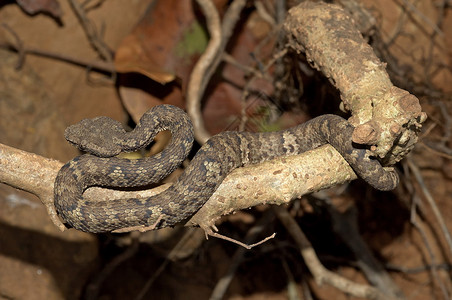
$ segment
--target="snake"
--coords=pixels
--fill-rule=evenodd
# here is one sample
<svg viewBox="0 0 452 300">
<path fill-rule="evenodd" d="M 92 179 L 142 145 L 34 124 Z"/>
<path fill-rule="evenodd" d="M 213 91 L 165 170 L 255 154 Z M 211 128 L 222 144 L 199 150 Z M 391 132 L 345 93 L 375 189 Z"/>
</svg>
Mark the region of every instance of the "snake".
<svg viewBox="0 0 452 300">
<path fill-rule="evenodd" d="M 80 150 L 87 152 L 70 160 L 58 171 L 54 186 L 54 204 L 57 212 L 67 227 L 71 227 L 85 232 L 100 233 L 141 226 L 156 228 L 172 227 L 187 220 L 201 208 L 231 171 L 240 167 L 258 163 L 278 157 L 299 154 L 326 144 L 333 146 L 351 166 L 355 173 L 374 188 L 383 191 L 392 190 L 397 186 L 399 179 L 396 171 L 390 167 L 383 167 L 378 160 L 372 157 L 370 150 L 354 144 L 351 139 L 354 128 L 349 122 L 340 116 L 329 114 L 322 115 L 296 126 L 281 131 L 269 132 L 251 132 L 225 131 L 211 137 L 198 151 L 184 171 L 167 190 L 149 197 L 117 199 L 101 201 L 86 199 L 83 194 L 87 188 L 94 186 L 118 188 L 145 187 L 160 181 L 176 169 L 189 155 L 194 140 L 193 127 L 189 117 L 183 110 L 175 106 L 163 104 L 153 107 L 143 115 L 132 131 L 126 131 L 119 121 L 104 117 L 83 120 L 76 124 L 68 127 L 65 132 L 65 138 Z M 157 133 L 167 130 L 171 131 L 171 139 L 166 147 L 159 153 L 152 156 L 138 159 L 121 158 L 116 155 L 122 152 L 133 151 L 151 145 Z"/>
</svg>

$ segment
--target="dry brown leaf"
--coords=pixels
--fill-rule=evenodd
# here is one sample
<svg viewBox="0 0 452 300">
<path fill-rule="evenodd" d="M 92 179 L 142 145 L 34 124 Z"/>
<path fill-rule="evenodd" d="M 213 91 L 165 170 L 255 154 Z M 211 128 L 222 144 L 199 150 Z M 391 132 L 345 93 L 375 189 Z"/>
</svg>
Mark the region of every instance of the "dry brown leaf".
<svg viewBox="0 0 452 300">
<path fill-rule="evenodd" d="M 115 66 L 117 71 L 123 73 L 136 72 L 144 75 L 161 84 L 164 84 L 173 81 L 175 78 L 175 74 L 171 72 L 165 72 L 161 66 L 159 66 L 159 62 L 155 60 L 152 56 L 147 53 L 142 45 L 143 41 L 140 41 L 138 35 L 131 34 L 124 39 L 120 47 L 115 54 Z"/>
<path fill-rule="evenodd" d="M 208 41 L 206 30 L 203 25 L 199 23 L 198 12 L 194 11 L 195 7 L 191 1 L 166 0 L 167 1 L 157 0 L 152 5 L 144 16 L 129 35 L 125 38 L 116 52 L 115 59 L 115 66 L 120 73 L 135 72 L 148 77 L 154 81 L 147 80 L 131 74 L 124 74 L 121 79 L 119 92 L 126 108 L 134 120 L 138 121 L 142 114 L 155 105 L 164 103 L 184 107 L 184 92 L 186 88 L 189 74 L 199 56 L 203 52 Z M 218 0 L 217 7 L 223 7 L 226 2 L 225 0 Z"/>
<path fill-rule="evenodd" d="M 184 107 L 184 97 L 190 73 L 196 61 L 204 49 L 208 41 L 208 37 L 204 25 L 198 22 L 203 19 L 195 9 L 192 2 L 171 0 L 167 1 L 159 0 L 142 19 L 129 36 L 124 39 L 116 54 L 115 62 L 117 69 L 121 72 L 136 72 L 144 75 L 164 85 L 159 85 L 130 74 L 121 77 L 120 94 L 126 108 L 134 120 L 138 121 L 142 114 L 155 105 L 164 103 Z M 210 84 L 211 88 L 204 98 L 205 103 L 203 113 L 207 129 L 214 134 L 232 128 L 239 118 L 242 111 L 241 93 L 245 82 L 245 72 L 236 66 L 226 64 L 221 69 L 221 74 L 213 77 Z M 256 61 L 249 55 L 260 41 L 266 37 L 261 31 L 256 35 L 256 28 L 262 28 L 262 22 L 259 23 L 257 14 L 251 14 L 251 17 L 245 17 L 246 22 L 237 28 L 235 36 L 229 45 L 229 52 L 239 64 L 251 66 L 256 65 Z M 272 89 L 271 83 L 260 80 L 251 85 L 252 89 L 260 90 L 264 93 L 270 93 Z M 215 5 L 222 13 L 226 4 L 224 0 L 217 0 Z M 268 55 L 272 48 L 272 43 L 269 43 L 268 50 L 263 51 Z M 258 99 L 250 99 L 251 102 L 261 101 Z M 172 81 L 175 77 L 179 80 Z"/>
<path fill-rule="evenodd" d="M 204 50 L 208 38 L 204 28 L 199 24 L 194 12 L 193 3 L 189 1 L 167 0 L 165 1 L 157 0 L 152 6 L 130 34 L 123 41 L 117 51 L 115 57 L 115 67 L 121 72 L 135 72 L 140 73 L 162 84 L 172 81 L 177 77 L 185 78 L 194 62 Z"/>
</svg>

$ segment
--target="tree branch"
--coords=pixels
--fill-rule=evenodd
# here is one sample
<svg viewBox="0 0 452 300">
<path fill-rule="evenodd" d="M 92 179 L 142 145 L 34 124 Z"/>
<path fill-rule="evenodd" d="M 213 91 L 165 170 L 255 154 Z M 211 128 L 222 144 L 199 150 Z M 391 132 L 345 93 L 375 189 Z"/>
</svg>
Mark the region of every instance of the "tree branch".
<svg viewBox="0 0 452 300">
<path fill-rule="evenodd" d="M 354 143 L 370 145 L 370 149 L 376 157 L 382 158 L 386 165 L 392 165 L 404 158 L 417 142 L 417 134 L 427 117 L 425 113 L 421 111 L 419 100 L 413 95 L 397 87 L 393 86 L 386 71 L 386 64 L 380 61 L 357 29 L 354 21 L 340 6 L 317 2 L 306 1 L 289 10 L 284 26 L 289 48 L 297 52 L 304 52 L 308 61 L 318 70 L 322 72 L 341 93 L 343 109 L 351 112 L 352 116 L 349 120 L 355 127 L 352 139 Z"/>
<path fill-rule="evenodd" d="M 200 226 L 208 233 L 212 233 L 215 228 L 215 221 L 222 216 L 243 209 L 262 204 L 284 204 L 303 195 L 349 181 L 357 178 L 354 172 L 338 152 L 331 145 L 326 145 L 296 156 L 284 157 L 259 164 L 237 169 L 230 173 L 205 205 L 187 222 L 185 226 Z M 58 217 L 53 204 L 53 196 L 54 180 L 62 164 L 61 162 L 4 145 L 0 143 L 0 164 L 2 168 L 0 175 L 0 181 L 9 185 L 37 195 L 48 210 L 49 217 L 60 230 L 66 229 Z M 94 187 L 87 190 L 84 195 L 89 200 L 96 201 L 109 200 L 133 197 L 148 197 L 161 192 L 171 185 L 167 184 L 150 190 L 128 191 L 120 191 Z"/>
<path fill-rule="evenodd" d="M 221 62 L 225 48 L 232 34 L 241 12 L 247 2 L 244 0 L 237 0 L 233 1 L 224 16 L 223 22 L 221 25 L 219 14 L 211 0 L 196 0 L 203 11 L 206 21 L 208 30 L 210 35 L 210 39 L 207 48 L 197 62 L 190 76 L 187 91 L 186 104 L 187 112 L 192 120 L 194 126 L 195 136 L 196 140 L 201 144 L 205 143 L 211 136 L 205 127 L 201 111 L 201 103 L 203 95 L 210 79 Z"/>
</svg>

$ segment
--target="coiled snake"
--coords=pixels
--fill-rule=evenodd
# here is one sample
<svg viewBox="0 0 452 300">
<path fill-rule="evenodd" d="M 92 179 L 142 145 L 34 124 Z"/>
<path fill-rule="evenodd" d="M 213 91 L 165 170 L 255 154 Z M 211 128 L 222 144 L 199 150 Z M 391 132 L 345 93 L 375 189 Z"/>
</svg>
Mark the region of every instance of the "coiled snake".
<svg viewBox="0 0 452 300">
<path fill-rule="evenodd" d="M 242 132 L 224 132 L 214 136 L 203 145 L 181 176 L 165 191 L 152 197 L 141 199 L 134 198 L 108 201 L 90 201 L 83 198 L 83 193 L 89 186 L 122 187 L 130 187 L 143 186 L 160 181 L 175 169 L 187 157 L 193 142 L 193 127 L 186 113 L 179 108 L 169 105 L 161 105 L 153 108 L 146 113 L 132 132 L 126 132 L 118 122 L 106 117 L 85 120 L 68 128 L 65 133 L 66 139 L 80 149 L 92 153 L 79 156 L 64 165 L 59 171 L 55 181 L 54 202 L 58 213 L 69 226 L 84 231 L 96 233 L 136 226 L 154 226 L 158 228 L 172 226 L 189 218 L 207 201 L 230 171 L 237 167 L 257 163 L 281 156 L 298 154 L 329 143 L 342 155 L 358 175 L 375 188 L 381 190 L 392 190 L 398 183 L 397 172 L 382 167 L 378 161 L 370 158 L 368 150 L 353 148 L 351 138 L 354 127 L 341 117 L 334 115 L 322 115 L 298 126 L 277 132 L 254 133 Z M 112 157 L 123 151 L 130 151 L 146 146 L 152 142 L 156 134 L 163 130 L 170 130 L 172 134 L 171 142 L 163 151 L 152 157 L 135 160 Z"/>
</svg>

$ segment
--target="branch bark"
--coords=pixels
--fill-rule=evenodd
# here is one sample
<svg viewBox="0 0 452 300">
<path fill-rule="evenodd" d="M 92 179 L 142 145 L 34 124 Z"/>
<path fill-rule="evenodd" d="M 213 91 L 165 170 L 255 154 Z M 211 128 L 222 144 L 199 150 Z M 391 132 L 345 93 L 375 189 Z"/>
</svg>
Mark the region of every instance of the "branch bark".
<svg viewBox="0 0 452 300">
<path fill-rule="evenodd" d="M 222 216 L 243 209 L 262 204 L 284 204 L 303 195 L 349 181 L 357 178 L 354 172 L 338 152 L 329 144 L 314 150 L 306 152 L 300 155 L 281 158 L 259 164 L 237 169 L 230 173 L 205 205 L 187 222 L 185 226 L 200 226 L 208 233 L 215 229 L 215 221 Z M 54 181 L 58 171 L 63 164 L 58 161 L 0 144 L 0 164 L 2 168 L 0 175 L 0 181 L 11 186 L 30 192 L 38 196 L 47 209 L 49 215 L 54 224 L 61 230 L 66 229 L 58 217 L 53 204 L 53 195 Z M 113 201 L 117 199 L 133 197 L 147 197 L 161 192 L 171 185 L 167 184 L 150 190 L 122 191 L 94 187 L 87 190 L 84 195 L 89 200 L 97 201 L 106 200 Z"/>
<path fill-rule="evenodd" d="M 354 20 L 340 6 L 317 2 L 306 1 L 290 10 L 283 27 L 288 40 L 288 47 L 299 53 L 303 52 L 313 67 L 322 72 L 341 93 L 343 109 L 351 112 L 352 116 L 349 121 L 356 127 L 352 138 L 355 143 L 371 145 L 370 149 L 376 157 L 380 157 L 386 165 L 392 165 L 404 158 L 417 142 L 417 136 L 422 124 L 427 118 L 426 114 L 421 111 L 421 107 L 417 98 L 406 91 L 393 86 L 385 69 L 387 65 L 380 61 L 357 29 Z"/>
</svg>

